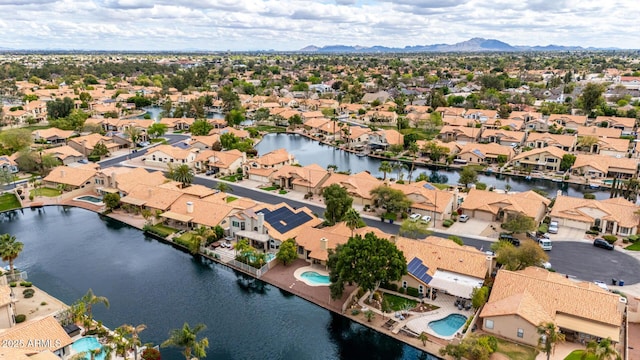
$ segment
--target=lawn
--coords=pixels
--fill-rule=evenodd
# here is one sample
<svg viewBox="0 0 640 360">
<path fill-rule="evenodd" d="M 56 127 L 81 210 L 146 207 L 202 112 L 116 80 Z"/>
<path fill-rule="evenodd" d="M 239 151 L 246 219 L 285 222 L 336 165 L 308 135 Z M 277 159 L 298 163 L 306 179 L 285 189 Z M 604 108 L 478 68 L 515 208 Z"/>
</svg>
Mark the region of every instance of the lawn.
<svg viewBox="0 0 640 360">
<path fill-rule="evenodd" d="M 229 175 L 231 176 L 227 176 L 220 178 L 223 180 L 231 182 L 236 182 L 237 180 L 236 175 Z"/>
<path fill-rule="evenodd" d="M 441 190 L 447 190 L 450 186 L 449 184 L 431 183 L 430 184 L 437 188 Z"/>
<path fill-rule="evenodd" d="M 286 131 L 286 127 L 277 126 L 261 125 L 254 128 L 258 130 L 258 131 L 272 133 L 279 133 L 284 132 Z"/>
<path fill-rule="evenodd" d="M 277 186 L 269 186 L 271 187 L 268 187 L 260 188 L 265 191 L 270 191 L 277 190 L 280 188 Z"/>
<path fill-rule="evenodd" d="M 227 196 L 226 198 L 226 202 L 229 203 L 238 199 L 237 197 L 231 196 Z"/>
<path fill-rule="evenodd" d="M 61 194 L 60 190 L 57 189 L 44 187 L 45 188 L 42 188 L 34 189 L 30 191 L 30 195 L 39 196 L 52 197 L 56 197 L 60 195 Z"/>
<path fill-rule="evenodd" d="M 149 231 L 158 235 L 165 237 L 169 235 L 178 231 L 178 230 L 161 224 L 157 224 L 149 227 Z"/>
<path fill-rule="evenodd" d="M 500 339 L 496 339 L 498 340 L 498 348 L 496 352 L 506 355 L 509 359 L 514 360 L 534 360 L 539 352 L 535 348 L 518 344 Z"/>
<path fill-rule="evenodd" d="M 0 195 L 0 212 L 3 211 L 19 208 L 21 207 L 21 205 L 14 193 L 6 193 L 2 195 Z"/>
<path fill-rule="evenodd" d="M 636 251 L 640 251 L 640 241 L 638 241 L 630 245 L 625 248 L 627 250 Z"/>
<path fill-rule="evenodd" d="M 389 304 L 391 308 L 395 311 L 399 311 L 404 309 L 404 305 L 408 303 L 412 306 L 410 307 L 413 308 L 417 305 L 417 302 L 406 298 L 390 294 L 384 293 L 383 292 L 383 296 Z"/>
<path fill-rule="evenodd" d="M 565 360 L 582 360 L 582 356 L 584 352 L 584 350 L 575 350 L 566 357 Z M 587 355 L 586 360 L 595 360 L 596 358 L 595 356 L 591 355 Z"/>
</svg>

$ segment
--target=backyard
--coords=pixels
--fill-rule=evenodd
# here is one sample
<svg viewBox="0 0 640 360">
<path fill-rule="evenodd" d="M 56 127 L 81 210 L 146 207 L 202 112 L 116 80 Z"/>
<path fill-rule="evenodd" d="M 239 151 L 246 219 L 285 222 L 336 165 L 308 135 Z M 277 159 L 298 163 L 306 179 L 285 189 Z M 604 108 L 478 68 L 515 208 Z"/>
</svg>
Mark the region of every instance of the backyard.
<svg viewBox="0 0 640 360">
<path fill-rule="evenodd" d="M 575 350 L 566 357 L 565 360 L 593 360 L 598 359 L 593 355 L 589 354 L 584 358 L 582 357 L 584 353 L 584 350 Z"/>
<path fill-rule="evenodd" d="M 407 308 L 415 308 L 418 302 L 406 298 L 386 293 L 383 294 L 383 299 L 387 301 L 389 305 L 394 311 L 398 311 L 403 310 Z"/>
<path fill-rule="evenodd" d="M 535 360 L 538 353 L 538 351 L 531 347 L 518 344 L 511 342 L 506 341 L 498 338 L 498 348 L 496 352 L 502 354 L 506 355 L 509 359 L 514 360 Z"/>
<path fill-rule="evenodd" d="M 160 236 L 165 237 L 169 235 L 178 231 L 177 229 L 166 226 L 162 224 L 155 224 L 157 225 L 147 226 L 146 230 Z"/>
<path fill-rule="evenodd" d="M 21 205 L 14 193 L 6 193 L 1 195 L 0 196 L 0 212 L 18 208 L 22 207 L 21 206 Z"/>
<path fill-rule="evenodd" d="M 61 193 L 61 191 L 57 189 L 44 187 L 42 188 L 33 189 L 30 191 L 30 195 L 36 196 L 55 197 L 59 196 Z"/>
</svg>

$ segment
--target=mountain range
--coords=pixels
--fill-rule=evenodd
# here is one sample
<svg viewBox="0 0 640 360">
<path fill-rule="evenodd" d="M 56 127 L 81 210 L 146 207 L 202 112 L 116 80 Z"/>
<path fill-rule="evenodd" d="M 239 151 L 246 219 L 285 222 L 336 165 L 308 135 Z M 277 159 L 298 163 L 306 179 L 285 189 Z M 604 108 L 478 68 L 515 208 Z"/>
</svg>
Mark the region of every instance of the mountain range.
<svg viewBox="0 0 640 360">
<path fill-rule="evenodd" d="M 453 44 L 442 44 L 424 45 L 408 46 L 401 48 L 378 46 L 367 47 L 361 46 L 335 45 L 330 45 L 321 47 L 310 45 L 298 51 L 304 52 L 331 53 L 377 53 L 412 52 L 510 52 L 533 51 L 568 51 L 591 50 L 618 50 L 615 48 L 605 48 L 607 49 L 589 47 L 585 48 L 578 46 L 564 46 L 558 45 L 536 46 L 522 46 L 512 45 L 495 39 L 473 38 L 469 40 Z"/>
</svg>

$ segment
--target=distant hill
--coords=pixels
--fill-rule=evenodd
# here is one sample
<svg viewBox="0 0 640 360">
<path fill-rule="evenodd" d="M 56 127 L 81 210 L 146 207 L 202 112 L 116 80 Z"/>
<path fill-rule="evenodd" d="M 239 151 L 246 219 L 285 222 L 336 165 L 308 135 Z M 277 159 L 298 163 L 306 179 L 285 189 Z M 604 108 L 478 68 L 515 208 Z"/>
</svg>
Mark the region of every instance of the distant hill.
<svg viewBox="0 0 640 360">
<path fill-rule="evenodd" d="M 507 52 L 530 51 L 566 51 L 589 50 L 616 50 L 609 48 L 605 49 L 591 48 L 586 49 L 579 46 L 563 46 L 557 45 L 535 46 L 520 46 L 512 45 L 495 39 L 473 38 L 472 39 L 454 44 L 441 44 L 425 45 L 407 46 L 403 48 L 396 48 L 380 46 L 365 47 L 361 46 L 337 45 L 331 45 L 320 47 L 312 45 L 304 48 L 298 51 L 325 53 L 380 53 L 403 52 Z"/>
</svg>

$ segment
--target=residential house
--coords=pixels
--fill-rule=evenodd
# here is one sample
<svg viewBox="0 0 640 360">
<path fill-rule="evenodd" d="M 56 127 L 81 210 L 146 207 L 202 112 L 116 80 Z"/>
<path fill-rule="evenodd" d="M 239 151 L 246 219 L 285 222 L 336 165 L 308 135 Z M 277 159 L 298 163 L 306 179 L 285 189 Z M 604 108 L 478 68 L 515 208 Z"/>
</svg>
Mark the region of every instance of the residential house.
<svg viewBox="0 0 640 360">
<path fill-rule="evenodd" d="M 587 125 L 587 120 L 588 120 L 587 116 L 576 115 L 558 114 L 551 114 L 548 118 L 548 122 L 552 124 L 556 124 L 559 128 L 560 127 L 567 129 L 577 130 L 579 127 Z"/>
<path fill-rule="evenodd" d="M 525 142 L 525 146 L 534 149 L 544 148 L 550 146 L 554 146 L 561 149 L 565 151 L 572 152 L 576 150 L 577 140 L 577 135 L 565 135 L 545 133 L 531 132 L 527 134 L 527 138 Z"/>
<path fill-rule="evenodd" d="M 567 278 L 563 275 L 537 267 L 530 267 L 519 271 L 499 270 L 493 284 L 490 296 L 480 314 L 480 326 L 483 331 L 514 341 L 532 346 L 538 346 L 540 338 L 537 328 L 542 323 L 554 323 L 565 336 L 567 341 L 585 343 L 609 337 L 615 343 L 619 343 L 626 301 L 619 295 L 603 290 L 593 283 L 587 282 L 577 282 Z"/>
<path fill-rule="evenodd" d="M 367 93 L 362 97 L 361 102 L 370 104 L 374 102 L 374 101 L 378 101 L 379 103 L 384 104 L 391 96 L 388 92 L 384 91 L 379 91 L 375 93 Z"/>
<path fill-rule="evenodd" d="M 320 194 L 321 190 L 320 186 L 330 175 L 329 171 L 316 164 L 312 164 L 302 167 L 290 165 L 286 165 L 279 169 L 270 176 L 272 183 L 284 189 L 291 189 L 298 192 Z"/>
<path fill-rule="evenodd" d="M 85 156 L 70 146 L 65 145 L 63 146 L 55 147 L 42 150 L 42 154 L 46 154 L 51 155 L 59 161 L 64 165 L 66 165 L 80 161 L 86 158 Z"/>
<path fill-rule="evenodd" d="M 213 149 L 213 145 L 220 142 L 220 137 L 217 133 L 213 135 L 199 136 L 192 136 L 190 145 L 192 148 L 196 148 L 200 150 Z"/>
<path fill-rule="evenodd" d="M 448 219 L 454 210 L 454 206 L 457 202 L 456 196 L 450 192 L 440 190 L 425 181 L 421 181 L 408 184 L 403 184 L 391 183 L 391 187 L 402 191 L 412 203 L 410 208 L 412 213 L 417 213 L 424 216 L 425 215 L 431 216 L 434 221 Z"/>
<path fill-rule="evenodd" d="M 94 133 L 87 135 L 69 139 L 67 144 L 75 150 L 81 153 L 82 155 L 87 156 L 91 154 L 97 144 L 104 144 L 109 152 L 111 153 L 121 148 L 121 145 L 115 142 L 113 138 L 101 135 L 96 133 Z"/>
<path fill-rule="evenodd" d="M 1 171 L 13 174 L 18 173 L 19 171 L 18 167 L 15 161 L 12 157 L 6 156 L 0 156 L 0 169 Z"/>
<path fill-rule="evenodd" d="M 482 129 L 474 127 L 454 126 L 444 125 L 440 130 L 438 138 L 445 142 L 455 141 L 461 143 L 477 142 L 481 134 Z"/>
<path fill-rule="evenodd" d="M 558 221 L 559 226 L 577 229 L 582 231 L 586 231 L 593 227 L 601 229 L 603 233 L 608 233 L 616 235 L 625 236 L 633 235 L 637 234 L 638 224 L 640 224 L 640 215 L 636 214 L 640 207 L 623 198 L 612 198 L 603 200 L 587 199 L 559 195 L 556 200 L 550 214 L 551 220 Z"/>
<path fill-rule="evenodd" d="M 522 120 L 510 119 L 512 118 L 506 119 L 495 118 L 489 119 L 482 124 L 482 129 L 503 129 L 513 131 L 518 131 L 522 130 L 524 126 L 524 122 Z"/>
<path fill-rule="evenodd" d="M 93 187 L 94 183 L 93 179 L 96 175 L 97 171 L 88 167 L 76 167 L 58 166 L 50 171 L 50 172 L 43 180 L 43 186 L 55 188 L 62 186 L 69 191 L 82 188 Z"/>
<path fill-rule="evenodd" d="M 473 164 L 481 163 L 485 164 L 504 163 L 510 161 L 514 156 L 514 152 L 513 147 L 500 145 L 495 143 L 482 144 L 478 143 L 466 143 L 456 156 L 456 159 L 462 160 L 468 163 Z"/>
<path fill-rule="evenodd" d="M 372 132 L 370 128 L 366 127 L 354 126 L 347 126 L 348 132 L 346 135 L 347 139 L 346 143 L 348 148 L 353 149 L 361 149 L 367 146 L 369 142 L 369 137 Z"/>
<path fill-rule="evenodd" d="M 163 213 L 169 210 L 170 206 L 185 193 L 176 188 L 175 189 L 158 186 L 151 186 L 143 184 L 139 184 L 129 190 L 126 196 L 121 198 L 122 203 L 137 207 L 140 209 L 146 209 L 155 213 L 159 212 Z"/>
<path fill-rule="evenodd" d="M 582 137 L 591 136 L 596 137 L 619 138 L 622 136 L 622 130 L 615 128 L 607 128 L 592 126 L 578 126 L 576 130 L 578 137 Z"/>
<path fill-rule="evenodd" d="M 390 236 L 390 241 L 394 242 L 398 249 L 404 253 L 408 263 L 408 274 L 403 276 L 399 283 L 404 288 L 412 287 L 418 289 L 419 293 L 432 299 L 434 295 L 431 289 L 435 289 L 443 293 L 463 298 L 470 299 L 474 289 L 482 287 L 485 277 L 492 269 L 492 257 L 488 257 L 485 253 L 471 246 L 461 246 L 448 239 L 430 236 L 422 240 L 416 240 L 400 237 Z"/>
<path fill-rule="evenodd" d="M 524 141 L 526 134 L 523 132 L 498 129 L 484 129 L 481 134 L 479 141 L 482 142 L 495 143 L 506 146 L 514 147 L 522 145 Z"/>
<path fill-rule="evenodd" d="M 452 117 L 462 117 L 465 113 L 466 109 L 464 108 L 448 107 L 439 107 L 434 111 L 440 113 L 443 119 L 445 118 Z"/>
<path fill-rule="evenodd" d="M 383 129 L 369 133 L 369 147 L 372 149 L 386 149 L 392 145 L 404 145 L 404 137 L 401 133 L 396 130 L 392 129 Z"/>
<path fill-rule="evenodd" d="M 145 165 L 162 167 L 163 168 L 167 168 L 171 166 L 177 167 L 177 166 L 185 164 L 193 168 L 195 164 L 195 161 L 199 151 L 198 149 L 183 149 L 179 147 L 171 145 L 160 145 L 153 148 L 144 156 L 143 161 Z"/>
<path fill-rule="evenodd" d="M 200 198 L 192 195 L 184 194 L 171 204 L 168 210 L 159 215 L 170 226 L 181 228 L 195 229 L 201 227 L 212 228 L 220 225 L 223 229 L 227 229 L 231 226 L 228 220 L 229 216 L 237 211 L 234 207 L 227 205 L 224 200 L 219 200 L 216 196 Z"/>
<path fill-rule="evenodd" d="M 632 178 L 638 176 L 638 164 L 636 159 L 628 158 L 624 157 L 620 158 L 603 155 L 596 155 L 578 154 L 571 170 L 574 175 L 587 177 L 593 179 L 613 178 L 626 179 Z"/>
<path fill-rule="evenodd" d="M 562 158 L 567 152 L 555 146 L 548 146 L 541 148 L 537 148 L 520 153 L 511 160 L 514 166 L 529 170 L 544 171 L 560 171 L 560 166 Z"/>
<path fill-rule="evenodd" d="M 195 122 L 195 118 L 160 118 L 160 123 L 166 125 L 169 132 L 182 131 L 188 131 L 191 125 Z"/>
<path fill-rule="evenodd" d="M 126 196 L 131 190 L 138 185 L 142 184 L 153 187 L 158 186 L 168 181 L 168 180 L 161 171 L 152 171 L 142 168 L 116 167 L 111 167 L 98 171 L 95 177 L 96 190 L 99 194 L 103 195 L 107 193 L 118 193 L 122 197 Z"/>
<path fill-rule="evenodd" d="M 383 182 L 372 176 L 369 172 L 364 171 L 359 173 L 350 175 L 334 173 L 331 173 L 329 177 L 320 185 L 321 191 L 325 188 L 333 184 L 338 184 L 344 188 L 353 199 L 353 203 L 359 205 L 369 206 L 373 204 L 373 199 L 370 192 L 377 187 L 383 185 Z"/>
<path fill-rule="evenodd" d="M 26 359 L 41 360 L 51 360 L 51 352 L 54 359 L 58 359 L 68 357 L 71 352 L 70 346 L 73 342 L 61 324 L 52 316 L 30 319 L 25 323 L 0 332 L 0 343 L 7 344 L 21 344 L 14 350 L 24 351 L 24 355 L 30 355 Z M 21 354 L 11 353 L 5 353 L 6 347 L 0 350 L 0 354 L 4 353 L 6 359 L 16 360 L 20 359 Z"/>
<path fill-rule="evenodd" d="M 308 263 L 326 266 L 328 258 L 328 251 L 335 248 L 339 245 L 347 243 L 351 234 L 334 230 L 340 227 L 346 228 L 343 222 L 330 227 L 326 227 L 321 229 L 309 226 L 305 226 L 299 233 L 305 235 L 296 237 L 297 252 L 298 258 L 305 259 Z M 361 229 L 357 229 L 359 234 Z"/>
<path fill-rule="evenodd" d="M 237 174 L 239 169 L 242 173 L 242 166 L 246 161 L 246 154 L 236 149 L 232 150 L 224 151 L 202 150 L 196 155 L 194 167 L 201 172 L 213 172 L 213 174 L 219 174 L 222 176 Z"/>
<path fill-rule="evenodd" d="M 598 143 L 593 145 L 590 149 L 591 151 L 601 155 L 619 158 L 626 157 L 630 152 L 631 141 L 628 139 L 614 138 L 598 137 Z"/>
<path fill-rule="evenodd" d="M 446 125 L 458 127 L 476 127 L 476 124 L 480 124 L 480 123 L 473 120 L 462 117 L 447 117 L 442 120 L 443 125 Z"/>
<path fill-rule="evenodd" d="M 524 122 L 526 125 L 530 122 L 542 120 L 544 118 L 543 114 L 538 112 L 524 111 L 512 111 L 509 115 L 508 119 L 518 120 Z"/>
<path fill-rule="evenodd" d="M 622 117 L 598 116 L 594 122 L 597 126 L 601 126 L 610 128 L 614 128 L 618 129 L 622 131 L 622 135 L 632 135 L 636 127 L 636 119 L 632 118 Z"/>
<path fill-rule="evenodd" d="M 209 135 L 212 135 L 217 134 L 221 136 L 221 135 L 229 133 L 233 134 L 236 137 L 240 139 L 248 139 L 250 136 L 249 132 L 245 130 L 241 129 L 237 129 L 232 127 L 226 127 L 224 128 L 213 128 L 209 133 Z"/>
<path fill-rule="evenodd" d="M 432 140 L 417 140 L 416 143 L 421 151 L 421 156 L 429 156 L 429 152 L 424 150 L 426 145 L 432 142 L 434 142 L 436 146 L 447 148 L 449 150 L 447 155 L 454 155 L 458 154 L 465 144 L 462 144 L 454 141 L 448 142 L 444 142 L 438 139 Z"/>
<path fill-rule="evenodd" d="M 372 111 L 368 111 L 364 116 L 365 121 L 382 123 L 386 123 L 392 125 L 396 123 L 398 116 L 397 112 L 390 111 L 374 110 Z"/>
<path fill-rule="evenodd" d="M 304 127 L 307 133 L 313 136 L 321 138 L 328 140 L 332 140 L 336 138 L 336 134 L 340 134 L 341 130 L 338 122 L 334 121 L 324 118 L 314 118 L 304 123 Z"/>
<path fill-rule="evenodd" d="M 248 159 L 244 166 L 245 170 L 245 173 L 252 169 L 279 169 L 286 165 L 292 165 L 296 163 L 296 161 L 293 155 L 289 153 L 283 148 L 281 148 L 262 155 L 256 158 Z"/>
<path fill-rule="evenodd" d="M 57 144 L 65 144 L 68 139 L 75 133 L 73 130 L 63 130 L 56 128 L 49 128 L 47 129 L 40 129 L 32 131 L 32 135 L 34 142 L 38 143 Z"/>
<path fill-rule="evenodd" d="M 313 214 L 310 209 L 305 207 L 294 209 L 284 202 L 276 205 L 270 205 L 262 204 L 250 209 L 229 216 L 231 224 L 229 231 L 230 235 L 238 239 L 245 238 L 249 240 L 251 245 L 256 248 L 265 251 L 277 251 L 281 243 L 290 238 L 296 238 L 305 229 L 317 226 L 323 222 Z"/>
<path fill-rule="evenodd" d="M 492 192 L 481 190 L 471 189 L 460 207 L 464 213 L 474 218 L 486 221 L 492 221 L 507 222 L 512 216 L 519 215 L 529 216 L 535 220 L 538 225 L 541 222 L 546 214 L 550 200 L 532 191 L 528 191 L 519 193 L 504 193 L 492 191 Z"/>
<path fill-rule="evenodd" d="M 486 122 L 491 119 L 496 119 L 498 116 L 498 112 L 495 110 L 468 109 L 467 109 L 464 114 L 465 118 L 474 120 L 482 123 Z"/>
</svg>

